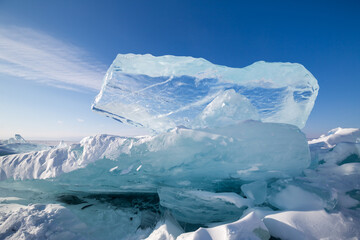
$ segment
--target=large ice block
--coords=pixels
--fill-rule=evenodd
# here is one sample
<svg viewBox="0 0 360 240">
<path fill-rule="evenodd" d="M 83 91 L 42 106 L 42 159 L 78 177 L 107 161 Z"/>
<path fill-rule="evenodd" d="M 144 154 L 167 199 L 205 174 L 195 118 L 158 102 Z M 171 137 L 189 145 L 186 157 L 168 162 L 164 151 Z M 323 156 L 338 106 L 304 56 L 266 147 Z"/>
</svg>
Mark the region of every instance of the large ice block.
<svg viewBox="0 0 360 240">
<path fill-rule="evenodd" d="M 197 130 L 182 128 L 177 128 L 173 130 L 156 136 L 125 141 L 116 145 L 119 150 L 112 148 L 115 152 L 110 152 L 105 155 L 99 150 L 97 154 L 105 157 L 89 164 L 84 168 L 62 175 L 60 181 L 69 186 L 74 190 L 94 189 L 124 191 L 142 191 L 155 192 L 157 188 L 165 186 L 177 188 L 193 188 L 210 191 L 225 191 L 229 189 L 228 185 L 235 185 L 232 189 L 240 190 L 239 183 L 280 178 L 285 178 L 299 175 L 310 163 L 310 155 L 305 136 L 296 126 L 286 124 L 270 123 L 263 123 L 255 121 L 248 121 L 237 125 L 211 130 Z M 82 155 L 86 156 L 88 151 L 84 151 Z M 109 156 L 113 156 L 110 161 Z"/>
<path fill-rule="evenodd" d="M 158 57 L 150 55 L 119 54 L 116 58 L 105 76 L 102 88 L 93 105 L 92 109 L 122 122 L 149 128 L 159 132 L 181 125 L 192 128 L 214 127 L 233 124 L 250 119 L 268 122 L 286 123 L 295 125 L 300 128 L 304 126 L 311 111 L 318 93 L 319 86 L 313 75 L 300 64 L 275 62 L 271 63 L 260 61 L 243 68 L 232 68 L 213 64 L 203 58 L 181 57 L 167 55 Z"/>
<path fill-rule="evenodd" d="M 227 179 L 253 181 L 294 176 L 302 172 L 310 163 L 310 155 L 305 136 L 296 126 L 286 124 L 270 123 L 263 123 L 256 121 L 248 121 L 236 125 L 210 130 L 198 130 L 179 128 L 152 137 L 134 138 L 126 138 L 104 135 L 85 138 L 80 143 L 68 147 L 39 152 L 14 155 L 0 157 L 0 179 L 12 178 L 17 179 L 41 179 L 57 177 L 62 174 L 79 169 L 75 172 L 67 174 L 64 178 L 71 185 L 83 184 L 95 188 L 102 189 L 108 186 L 118 189 L 155 189 L 159 186 L 186 187 L 196 187 L 200 189 L 211 189 L 221 181 Z"/>
</svg>

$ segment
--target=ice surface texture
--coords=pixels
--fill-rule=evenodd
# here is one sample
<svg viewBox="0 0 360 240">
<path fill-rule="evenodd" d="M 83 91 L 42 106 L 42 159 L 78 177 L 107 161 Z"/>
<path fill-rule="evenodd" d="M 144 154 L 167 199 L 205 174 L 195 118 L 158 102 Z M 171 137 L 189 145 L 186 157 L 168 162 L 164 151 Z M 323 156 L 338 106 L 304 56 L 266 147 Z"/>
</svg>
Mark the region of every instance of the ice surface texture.
<svg viewBox="0 0 360 240">
<path fill-rule="evenodd" d="M 171 55 L 156 57 L 151 55 L 119 54 L 107 72 L 101 91 L 96 98 L 92 108 L 97 111 L 124 123 L 147 127 L 159 132 L 181 125 L 192 128 L 216 127 L 233 124 L 250 119 L 268 122 L 286 123 L 295 125 L 300 128 L 304 127 L 316 99 L 319 87 L 317 81 L 310 72 L 300 64 L 292 63 L 269 63 L 261 61 L 243 68 L 232 68 L 213 64 L 204 59 L 200 58 L 169 56 Z"/>
</svg>

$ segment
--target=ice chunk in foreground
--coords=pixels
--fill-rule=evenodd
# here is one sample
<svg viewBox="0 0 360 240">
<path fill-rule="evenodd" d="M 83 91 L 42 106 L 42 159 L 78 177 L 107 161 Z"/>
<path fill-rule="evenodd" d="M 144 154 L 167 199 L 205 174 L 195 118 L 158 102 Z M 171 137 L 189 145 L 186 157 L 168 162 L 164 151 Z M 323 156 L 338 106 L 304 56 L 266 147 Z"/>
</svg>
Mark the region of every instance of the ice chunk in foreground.
<svg viewBox="0 0 360 240">
<path fill-rule="evenodd" d="M 300 128 L 304 127 L 307 119 L 313 107 L 319 88 L 317 81 L 302 65 L 294 63 L 269 63 L 261 61 L 243 68 L 232 68 L 213 64 L 202 58 L 167 56 L 156 57 L 151 55 L 119 54 L 109 69 L 105 77 L 103 86 L 92 107 L 95 110 L 119 121 L 139 126 L 144 126 L 157 131 L 163 131 L 181 125 L 192 128 L 203 127 L 213 127 L 234 124 L 247 119 L 260 120 L 264 122 L 273 122 L 294 124 Z"/>
<path fill-rule="evenodd" d="M 325 208 L 326 204 L 324 200 L 314 193 L 309 192 L 304 190 L 297 186 L 289 185 L 271 198 L 270 201 L 272 205 L 280 209 L 293 210 L 320 210 Z"/>
<path fill-rule="evenodd" d="M 267 182 L 265 181 L 257 181 L 247 184 L 243 184 L 241 187 L 241 189 L 245 195 L 247 197 L 253 200 L 255 204 L 259 204 L 263 203 L 266 199 L 267 195 Z"/>
</svg>

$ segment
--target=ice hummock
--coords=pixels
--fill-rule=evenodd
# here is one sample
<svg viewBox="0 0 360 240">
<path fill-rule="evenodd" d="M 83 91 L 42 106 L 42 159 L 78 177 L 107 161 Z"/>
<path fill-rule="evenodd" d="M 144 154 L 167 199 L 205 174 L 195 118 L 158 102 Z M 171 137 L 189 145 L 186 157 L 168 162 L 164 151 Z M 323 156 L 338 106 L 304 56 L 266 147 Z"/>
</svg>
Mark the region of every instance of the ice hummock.
<svg viewBox="0 0 360 240">
<path fill-rule="evenodd" d="M 33 152 L 50 149 L 50 147 L 46 145 L 42 144 L 34 143 L 26 141 L 20 134 L 15 134 L 14 138 L 11 138 L 7 140 L 4 140 L 0 141 L 0 156 L 22 153 Z"/>
<path fill-rule="evenodd" d="M 108 135 L 99 135 L 92 137 L 86 137 L 77 144 L 73 144 L 69 146 L 62 142 L 56 147 L 41 151 L 35 152 L 28 152 L 0 157 L 0 180 L 11 179 L 45 179 L 58 177 L 64 173 L 70 172 L 80 168 L 84 168 L 89 164 L 104 158 L 112 159 L 124 152 L 127 154 L 129 145 L 137 138 L 130 138 Z"/>
<path fill-rule="evenodd" d="M 100 188 L 111 186 L 115 189 L 135 189 L 144 191 L 153 189 L 156 193 L 157 187 L 166 186 L 205 189 L 213 189 L 219 182 L 230 178 L 245 181 L 264 180 L 274 178 L 281 178 L 299 175 L 310 163 L 310 155 L 305 135 L 295 126 L 286 124 L 268 123 L 263 123 L 256 121 L 248 121 L 235 125 L 216 129 L 198 130 L 179 128 L 156 136 L 139 138 L 124 138 L 115 136 L 103 135 L 83 139 L 80 144 L 74 144 L 69 147 L 52 149 L 38 153 L 29 153 L 7 156 L 0 158 L 0 167 L 3 171 L 3 178 L 27 179 L 36 178 L 44 179 L 57 177 L 64 173 L 81 169 L 68 175 L 63 179 L 67 183 L 73 185 L 82 185 Z M 86 171 L 81 168 L 86 167 Z"/>
<path fill-rule="evenodd" d="M 119 54 L 116 58 L 106 74 L 102 88 L 93 105 L 92 109 L 116 120 L 138 126 L 143 126 L 161 132 L 181 125 L 191 128 L 218 127 L 226 125 L 231 125 L 249 119 L 267 122 L 286 123 L 295 125 L 300 128 L 304 127 L 316 99 L 319 87 L 317 81 L 310 72 L 300 64 L 292 63 L 271 63 L 260 61 L 243 68 L 232 68 L 213 64 L 204 59 L 200 58 L 169 56 L 171 55 L 156 57 L 149 54 L 144 55 L 128 54 Z"/>
<path fill-rule="evenodd" d="M 272 126 L 297 128 L 285 124 L 246 122 L 242 124 L 254 124 L 257 128 L 247 126 L 237 133 L 232 126 L 214 130 L 193 130 L 182 128 L 157 136 L 138 138 L 126 138 L 104 135 L 86 138 L 79 144 L 53 149 L 40 157 L 39 153 L 23 155 L 15 160 L 15 155 L 1 157 L 0 162 L 12 157 L 22 168 L 10 168 L 6 170 L 8 177 L 15 176 L 22 172 L 29 178 L 36 175 L 42 158 L 47 164 L 45 169 L 67 169 L 72 172 L 59 175 L 43 174 L 40 178 L 57 177 L 50 180 L 13 181 L 9 179 L 0 183 L 0 218 L 9 219 L 4 223 L 0 221 L 0 233 L 15 238 L 23 233 L 35 234 L 31 229 L 36 228 L 41 229 L 35 236 L 55 236 L 63 234 L 69 234 L 67 239 L 77 239 L 90 234 L 93 239 L 145 239 L 148 235 L 150 240 L 162 236 L 172 239 L 230 239 L 246 237 L 250 239 L 267 239 L 271 236 L 275 237 L 340 239 L 345 238 L 360 238 L 360 233 L 357 227 L 360 223 L 359 163 L 356 159 L 344 161 L 349 154 L 358 154 L 358 129 L 339 129 L 330 133 L 329 137 L 311 141 L 310 146 L 313 164 L 306 169 L 287 176 L 280 176 L 266 180 L 254 178 L 235 179 L 231 177 L 222 181 L 214 181 L 211 185 L 203 183 L 211 182 L 203 178 L 202 185 L 195 181 L 185 180 L 174 182 L 166 175 L 162 181 L 157 181 L 162 174 L 167 173 L 154 162 L 159 151 L 169 151 L 169 159 L 180 154 L 170 151 L 172 146 L 178 146 L 179 142 L 186 142 L 189 137 L 194 138 L 192 145 L 203 142 L 207 144 L 213 141 L 225 148 L 232 149 L 231 145 L 226 145 L 225 137 L 238 141 L 244 135 L 254 138 L 257 134 L 248 134 L 255 129 L 275 143 L 280 141 L 273 133 L 278 133 L 280 138 L 287 135 L 278 130 L 271 134 Z M 55 231 L 52 224 L 41 224 L 43 221 L 50 223 L 54 217 L 62 227 Z M 66 210 L 56 210 L 54 215 L 51 204 L 61 204 Z M 141 159 L 140 165 L 128 163 Z M 329 139 L 333 139 L 329 148 L 325 148 Z M 259 147 L 266 146 L 270 142 L 262 142 Z M 194 158 L 207 157 L 196 153 Z M 74 156 L 72 161 L 60 161 Z M 32 203 L 38 203 L 42 207 L 33 207 Z M 126 189 L 120 189 L 123 184 L 130 186 Z M 75 222 L 68 218 L 70 211 Z M 213 164 L 222 163 L 215 158 Z M 208 166 L 204 165 L 199 168 L 204 170 Z M 146 188 L 137 189 L 140 184 Z M 25 161 L 30 163 L 26 169 Z M 289 152 L 289 147 L 282 147 Z M 281 151 L 280 147 L 273 151 Z M 208 189 L 201 190 L 201 186 Z"/>
<path fill-rule="evenodd" d="M 19 134 L 15 134 L 14 138 L 11 138 L 7 140 L 2 141 L 3 144 L 7 144 L 22 143 L 27 143 L 27 141 Z"/>
</svg>

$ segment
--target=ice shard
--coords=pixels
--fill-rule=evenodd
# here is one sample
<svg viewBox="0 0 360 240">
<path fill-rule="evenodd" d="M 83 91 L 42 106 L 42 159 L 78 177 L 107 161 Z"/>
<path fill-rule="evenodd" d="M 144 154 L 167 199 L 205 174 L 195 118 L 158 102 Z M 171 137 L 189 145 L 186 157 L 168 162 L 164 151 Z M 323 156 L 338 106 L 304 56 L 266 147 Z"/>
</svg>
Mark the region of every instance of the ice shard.
<svg viewBox="0 0 360 240">
<path fill-rule="evenodd" d="M 92 109 L 122 122 L 145 127 L 161 132 L 180 125 L 192 128 L 198 128 L 215 127 L 234 124 L 249 119 L 267 122 L 286 123 L 295 125 L 300 128 L 304 127 L 316 99 L 319 87 L 317 81 L 309 71 L 300 64 L 275 62 L 271 63 L 260 61 L 243 68 L 232 68 L 213 64 L 206 60 L 201 58 L 169 56 L 169 55 L 156 57 L 151 55 L 119 54 L 110 67 L 105 77 L 101 91 L 93 104 Z"/>
</svg>

